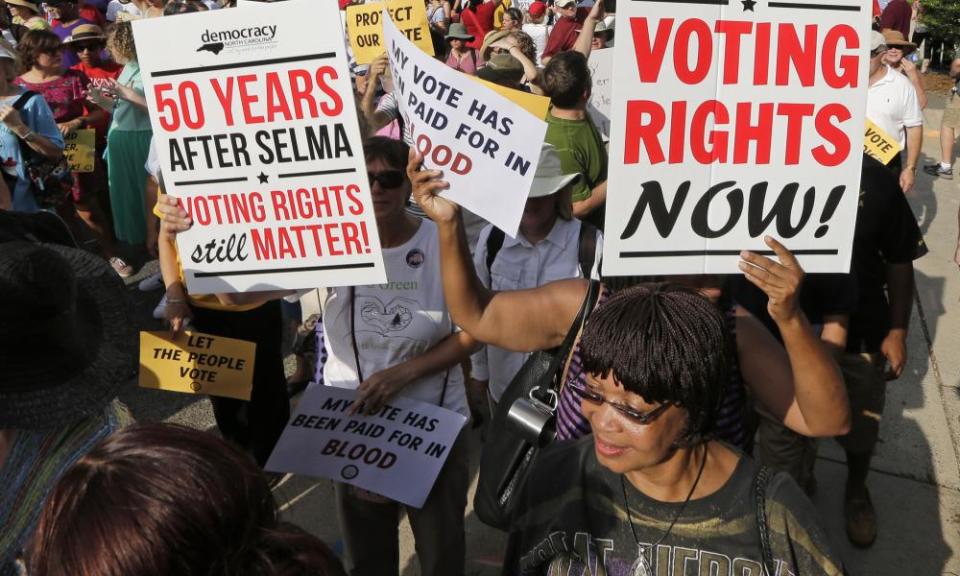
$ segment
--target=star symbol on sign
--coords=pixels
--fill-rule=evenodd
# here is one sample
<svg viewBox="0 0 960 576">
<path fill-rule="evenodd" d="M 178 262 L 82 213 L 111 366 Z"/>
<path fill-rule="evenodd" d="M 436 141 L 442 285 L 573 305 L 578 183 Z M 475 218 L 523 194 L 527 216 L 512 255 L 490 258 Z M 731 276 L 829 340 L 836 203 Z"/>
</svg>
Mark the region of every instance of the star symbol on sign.
<svg viewBox="0 0 960 576">
<path fill-rule="evenodd" d="M 259 183 L 264 184 L 268 182 L 268 176 L 261 171 L 261 172 L 257 177 L 259 181 Z"/>
<path fill-rule="evenodd" d="M 756 1 L 754 0 L 741 0 L 741 2 L 743 6 L 743 10 L 745 11 L 749 11 L 753 12 Z"/>
</svg>

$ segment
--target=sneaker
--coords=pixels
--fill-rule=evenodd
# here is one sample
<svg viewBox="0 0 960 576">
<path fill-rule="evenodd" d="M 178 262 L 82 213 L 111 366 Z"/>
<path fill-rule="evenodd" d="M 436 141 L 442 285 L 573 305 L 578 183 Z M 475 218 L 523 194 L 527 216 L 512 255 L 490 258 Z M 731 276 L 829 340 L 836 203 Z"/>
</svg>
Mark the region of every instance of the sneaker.
<svg viewBox="0 0 960 576">
<path fill-rule="evenodd" d="M 845 496 L 844 508 L 846 524 L 846 532 L 849 540 L 856 548 L 868 548 L 872 546 L 877 536 L 877 516 L 868 491 L 865 486 L 862 493 L 854 496 L 850 495 L 849 490 Z"/>
<path fill-rule="evenodd" d="M 167 301 L 166 295 L 164 295 L 154 309 L 152 314 L 155 319 L 162 320 L 166 318 L 165 314 Z"/>
<path fill-rule="evenodd" d="M 150 292 L 164 287 L 162 276 L 160 273 L 155 273 L 142 280 L 138 285 L 138 289 L 143 292 Z"/>
<path fill-rule="evenodd" d="M 122 259 L 118 257 L 113 257 L 109 259 L 110 265 L 121 278 L 127 278 L 133 275 L 134 271 L 133 268 Z"/>
<path fill-rule="evenodd" d="M 924 166 L 923 169 L 926 173 L 933 176 L 951 180 L 953 179 L 953 171 L 952 166 L 948 169 L 944 167 L 939 163 Z"/>
</svg>

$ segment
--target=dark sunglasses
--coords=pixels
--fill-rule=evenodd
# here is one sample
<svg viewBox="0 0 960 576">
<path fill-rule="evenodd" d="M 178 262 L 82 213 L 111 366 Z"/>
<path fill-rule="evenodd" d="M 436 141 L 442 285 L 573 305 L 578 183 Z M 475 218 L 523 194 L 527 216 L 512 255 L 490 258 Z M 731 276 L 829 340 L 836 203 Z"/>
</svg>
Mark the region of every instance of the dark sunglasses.
<svg viewBox="0 0 960 576">
<path fill-rule="evenodd" d="M 608 401 L 599 393 L 586 387 L 578 385 L 569 385 L 571 389 L 579 398 L 596 406 L 601 406 L 606 403 L 610 405 L 616 411 L 623 415 L 631 421 L 641 425 L 648 425 L 654 421 L 658 416 L 672 405 L 667 402 L 646 413 L 638 411 L 626 405 Z"/>
<path fill-rule="evenodd" d="M 91 51 L 96 52 L 101 49 L 100 45 L 96 43 L 77 43 L 70 45 L 74 52 L 78 53 L 86 51 Z"/>
<path fill-rule="evenodd" d="M 399 170 L 387 170 L 379 172 L 368 172 L 368 177 L 371 188 L 375 182 L 379 182 L 383 188 L 396 188 L 402 185 L 404 180 L 404 173 Z"/>
</svg>

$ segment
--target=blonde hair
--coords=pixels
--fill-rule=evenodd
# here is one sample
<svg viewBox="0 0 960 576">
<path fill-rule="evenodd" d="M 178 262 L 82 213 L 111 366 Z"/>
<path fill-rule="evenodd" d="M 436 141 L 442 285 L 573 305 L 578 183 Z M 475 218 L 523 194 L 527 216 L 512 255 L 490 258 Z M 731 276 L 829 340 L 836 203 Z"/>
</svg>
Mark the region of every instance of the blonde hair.
<svg viewBox="0 0 960 576">
<path fill-rule="evenodd" d="M 131 23 L 128 21 L 118 21 L 108 29 L 106 47 L 114 59 L 119 63 L 124 64 L 128 62 L 137 60 L 137 55 Z"/>
</svg>

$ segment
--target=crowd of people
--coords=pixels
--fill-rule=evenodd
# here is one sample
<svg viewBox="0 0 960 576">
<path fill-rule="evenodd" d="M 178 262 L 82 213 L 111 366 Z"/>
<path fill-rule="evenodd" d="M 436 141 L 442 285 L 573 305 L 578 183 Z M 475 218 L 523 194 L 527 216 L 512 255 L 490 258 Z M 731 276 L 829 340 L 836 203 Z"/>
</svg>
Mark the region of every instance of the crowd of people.
<svg viewBox="0 0 960 576">
<path fill-rule="evenodd" d="M 864 154 L 850 274 L 806 274 L 787 242 L 763 238 L 774 257 L 743 251 L 738 276 L 601 277 L 609 139 L 592 120 L 590 55 L 614 46 L 615 2 L 578 6 L 577 0 L 424 0 L 436 57 L 455 71 L 550 99 L 545 141 L 515 239 L 440 195 L 450 184 L 409 147 L 412 127 L 401 114 L 386 56 L 350 68 L 387 284 L 320 289 L 321 317 L 311 329 L 318 351 L 313 383 L 357 390 L 354 409 L 371 414 L 399 395 L 462 414 L 477 425 L 510 409 L 511 387 L 532 353 L 572 343 L 556 377 L 555 439 L 541 451 L 514 496 L 503 574 L 667 574 L 669 566 L 695 558 L 703 574 L 843 574 L 844 567 L 809 499 L 817 491 L 814 469 L 818 438 L 836 438 L 847 454 L 844 521 L 851 544 L 869 548 L 877 538 L 877 515 L 866 482 L 884 411 L 886 382 L 900 377 L 907 361 L 906 340 L 914 293 L 913 262 L 927 251 L 907 198 L 914 190 L 927 96 L 913 55 L 919 2 L 892 0 L 877 7 L 877 29 L 863 33 L 870 52 L 867 116 L 904 149 L 887 166 Z M 321 522 L 338 522 L 344 545 L 342 558 L 302 529 L 282 521 L 270 489 L 276 478 L 261 471 L 292 414 L 281 349 L 284 312 L 304 294 L 292 291 L 198 294 L 187 290 L 175 238 L 193 224 L 181 202 L 164 190 L 130 20 L 224 8 L 219 0 L 51 0 L 41 7 L 29 0 L 7 0 L 0 26 L 0 295 L 0 575 L 398 575 L 400 515 L 409 518 L 422 575 L 465 574 L 469 434 L 461 430 L 423 507 L 411 507 L 337 481 L 334 510 Z M 140 283 L 142 291 L 164 290 L 155 313 L 176 333 L 189 329 L 257 343 L 250 401 L 210 397 L 219 435 L 170 425 L 138 424 L 116 396 L 137 374 L 136 336 L 123 279 L 154 257 L 161 271 Z M 954 131 L 960 126 L 960 98 L 955 87 L 942 120 L 942 160 L 923 169 L 933 176 L 952 179 Z M 94 131 L 94 163 L 84 172 L 65 165 L 64 148 L 78 130 Z M 368 305 L 403 300 L 405 320 L 388 334 L 361 312 Z M 949 72 L 960 87 L 960 57 Z M 491 426 L 483 437 L 506 433 Z"/>
</svg>

